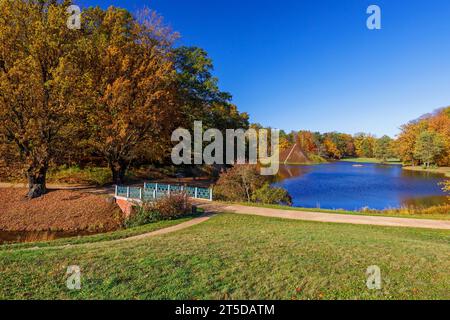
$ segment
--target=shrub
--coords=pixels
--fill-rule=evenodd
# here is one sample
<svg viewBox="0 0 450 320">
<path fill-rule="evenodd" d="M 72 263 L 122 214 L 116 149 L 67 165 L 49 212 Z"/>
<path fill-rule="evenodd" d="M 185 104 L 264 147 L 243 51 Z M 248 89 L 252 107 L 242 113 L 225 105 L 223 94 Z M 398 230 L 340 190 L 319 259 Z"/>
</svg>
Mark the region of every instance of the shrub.
<svg viewBox="0 0 450 320">
<path fill-rule="evenodd" d="M 131 228 L 148 224 L 156 222 L 161 220 L 160 217 L 159 213 L 153 210 L 152 210 L 151 206 L 145 203 L 140 206 L 136 208 L 136 209 L 133 213 L 125 222 L 125 227 L 127 228 Z"/>
<path fill-rule="evenodd" d="M 255 165 L 236 165 L 220 175 L 220 177 L 214 188 L 214 195 L 216 200 L 233 201 L 245 201 L 250 202 L 255 191 L 263 186 L 268 178 L 260 175 Z"/>
<path fill-rule="evenodd" d="M 125 221 L 125 226 L 129 228 L 143 225 L 163 220 L 169 220 L 179 218 L 187 215 L 192 212 L 192 205 L 185 193 L 181 193 L 179 194 L 175 194 L 153 201 L 149 201 L 142 203 L 142 205 L 137 208 L 136 212 Z"/>
<path fill-rule="evenodd" d="M 327 160 L 320 156 L 315 154 L 308 154 L 308 157 L 311 162 L 316 163 L 327 163 Z"/>
<path fill-rule="evenodd" d="M 253 201 L 265 204 L 273 204 L 288 205 L 292 205 L 292 199 L 286 189 L 275 187 L 270 187 L 269 183 L 265 183 L 262 187 L 256 190 L 252 198 Z"/>
<path fill-rule="evenodd" d="M 153 210 L 159 213 L 161 220 L 169 220 L 174 218 L 178 218 L 192 212 L 192 205 L 186 193 L 180 193 L 178 194 L 174 194 L 170 196 L 160 199 L 153 203 Z"/>
<path fill-rule="evenodd" d="M 219 200 L 241 202 L 241 201 L 250 202 L 260 202 L 266 204 L 291 204 L 291 198 L 285 189 L 271 187 L 269 183 L 269 177 L 260 175 L 255 165 L 237 165 L 221 174 L 219 179 L 214 188 L 214 195 L 215 199 Z"/>
</svg>

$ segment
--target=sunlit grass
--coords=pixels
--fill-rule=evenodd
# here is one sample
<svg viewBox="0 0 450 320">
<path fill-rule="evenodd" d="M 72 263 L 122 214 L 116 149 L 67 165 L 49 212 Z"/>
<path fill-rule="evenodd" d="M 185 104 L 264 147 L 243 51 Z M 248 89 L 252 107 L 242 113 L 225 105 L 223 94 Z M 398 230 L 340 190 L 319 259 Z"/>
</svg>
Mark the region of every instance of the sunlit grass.
<svg viewBox="0 0 450 320">
<path fill-rule="evenodd" d="M 212 218 L 205 223 L 170 234 L 141 240 L 117 243 L 113 245 L 103 243 L 86 247 L 0 252 L 0 299 L 53 299 L 57 298 L 68 299 L 449 299 L 450 276 L 450 232 L 446 231 L 352 225 L 297 221 L 241 215 L 224 214 Z M 65 285 L 65 273 L 69 265 L 79 265 L 82 273 L 82 287 L 80 291 L 69 291 Z M 373 291 L 366 287 L 366 269 L 374 264 L 380 267 L 382 278 L 382 289 Z"/>
</svg>

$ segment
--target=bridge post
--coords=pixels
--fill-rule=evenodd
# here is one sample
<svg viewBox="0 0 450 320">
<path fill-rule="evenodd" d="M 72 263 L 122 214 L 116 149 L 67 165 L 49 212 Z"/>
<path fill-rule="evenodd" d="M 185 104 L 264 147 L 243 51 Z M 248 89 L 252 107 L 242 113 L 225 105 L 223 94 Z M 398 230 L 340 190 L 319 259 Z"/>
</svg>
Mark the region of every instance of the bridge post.
<svg viewBox="0 0 450 320">
<path fill-rule="evenodd" d="M 143 195 L 142 188 L 139 188 L 139 198 L 142 202 L 143 199 Z"/>
<path fill-rule="evenodd" d="M 194 198 L 197 199 L 198 197 L 198 187 L 195 187 L 195 193 Z"/>
<path fill-rule="evenodd" d="M 115 185 L 115 195 L 117 198 L 118 194 L 118 185 Z"/>
<path fill-rule="evenodd" d="M 130 187 L 127 187 L 127 199 L 130 198 Z"/>
<path fill-rule="evenodd" d="M 210 201 L 213 201 L 213 190 L 214 189 L 210 188 Z"/>
</svg>

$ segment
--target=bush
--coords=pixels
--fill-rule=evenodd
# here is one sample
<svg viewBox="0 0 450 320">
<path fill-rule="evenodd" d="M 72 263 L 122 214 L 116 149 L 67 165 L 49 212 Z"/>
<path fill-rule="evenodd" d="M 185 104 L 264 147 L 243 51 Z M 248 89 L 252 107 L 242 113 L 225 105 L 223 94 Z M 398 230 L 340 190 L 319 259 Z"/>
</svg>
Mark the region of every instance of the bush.
<svg viewBox="0 0 450 320">
<path fill-rule="evenodd" d="M 268 178 L 260 175 L 255 165 L 236 165 L 220 175 L 220 177 L 214 188 L 214 199 L 228 201 L 243 201 L 250 202 L 255 191 L 264 185 Z"/>
<path fill-rule="evenodd" d="M 239 202 L 258 202 L 266 204 L 291 204 L 291 198 L 286 190 L 281 188 L 275 188 L 270 186 L 270 177 L 260 175 L 255 165 L 237 165 L 223 173 L 222 173 L 214 188 L 214 195 L 215 199 L 219 200 Z"/>
<path fill-rule="evenodd" d="M 292 205 L 292 199 L 286 189 L 275 187 L 270 187 L 269 183 L 265 183 L 262 187 L 256 190 L 252 198 L 253 201 L 265 204 Z"/>
<path fill-rule="evenodd" d="M 315 154 L 308 154 L 308 156 L 309 160 L 313 163 L 327 163 L 327 160 L 320 156 Z"/>
<path fill-rule="evenodd" d="M 125 221 L 125 226 L 128 228 L 139 226 L 163 220 L 169 220 L 179 218 L 187 215 L 192 212 L 192 205 L 189 199 L 185 193 L 181 193 L 179 194 L 175 194 L 153 201 L 144 202 L 142 205 L 137 208 L 136 212 Z"/>
</svg>

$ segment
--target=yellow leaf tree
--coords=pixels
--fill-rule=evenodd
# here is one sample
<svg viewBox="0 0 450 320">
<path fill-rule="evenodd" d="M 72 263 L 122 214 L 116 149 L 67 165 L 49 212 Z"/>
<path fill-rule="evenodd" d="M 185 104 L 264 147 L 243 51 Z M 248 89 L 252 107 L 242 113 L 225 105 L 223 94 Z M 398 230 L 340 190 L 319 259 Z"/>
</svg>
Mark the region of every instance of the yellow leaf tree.
<svg viewBox="0 0 450 320">
<path fill-rule="evenodd" d="M 82 30 L 86 36 L 83 55 L 80 59 L 80 81 L 84 81 L 86 123 L 89 131 L 89 145 L 106 160 L 112 172 L 114 182 L 119 184 L 124 181 L 126 171 L 132 161 L 148 150 L 155 150 L 157 145 L 170 141 L 171 133 L 178 123 L 179 113 L 177 107 L 174 68 L 171 53 L 174 34 L 163 25 L 160 17 L 149 11 L 144 11 L 138 19 L 125 10 L 111 7 L 104 11 L 97 9 L 90 9 L 83 13 Z"/>
<path fill-rule="evenodd" d="M 72 80 L 70 67 L 65 58 L 71 51 L 80 32 L 67 28 L 67 20 L 69 15 L 66 11 L 71 1 L 42 0 L 38 1 L 12 0 L 0 0 L 0 139 L 14 143 L 25 163 L 25 168 L 29 186 L 28 197 L 35 198 L 46 192 L 46 175 L 50 163 L 67 145 L 68 138 L 64 136 L 71 133 L 67 129 L 75 108 L 71 87 Z"/>
</svg>

